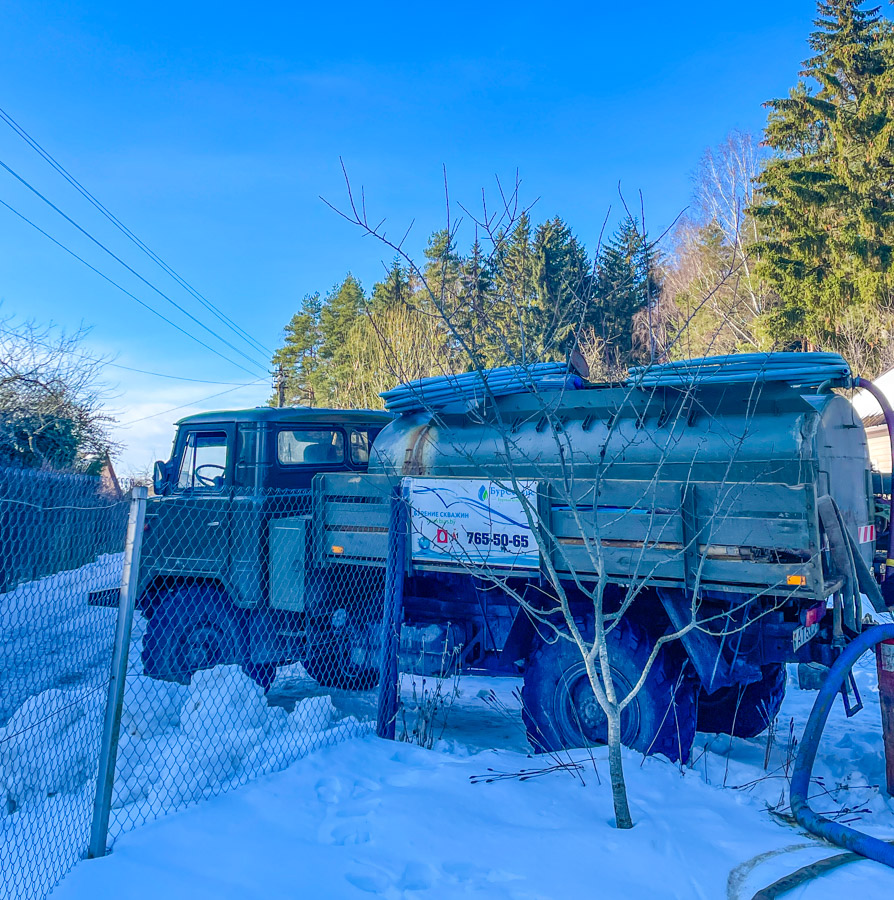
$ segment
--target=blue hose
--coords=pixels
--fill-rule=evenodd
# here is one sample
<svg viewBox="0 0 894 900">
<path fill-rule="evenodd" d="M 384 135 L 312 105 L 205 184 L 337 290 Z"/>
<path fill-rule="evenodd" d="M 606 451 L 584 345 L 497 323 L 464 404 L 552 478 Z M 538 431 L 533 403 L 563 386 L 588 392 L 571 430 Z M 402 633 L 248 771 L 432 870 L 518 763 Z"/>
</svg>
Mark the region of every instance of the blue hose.
<svg viewBox="0 0 894 900">
<path fill-rule="evenodd" d="M 628 384 L 638 387 L 689 387 L 712 384 L 756 383 L 778 381 L 808 387 L 815 387 L 830 381 L 832 386 L 850 387 L 850 369 L 843 357 L 836 353 L 806 352 L 779 352 L 738 354 L 692 359 L 631 368 Z"/>
<path fill-rule="evenodd" d="M 865 651 L 884 640 L 894 639 L 894 624 L 883 624 L 871 627 L 864 631 L 847 646 L 833 664 L 819 692 L 809 717 L 796 758 L 790 786 L 790 804 L 795 819 L 807 830 L 816 836 L 890 867 L 894 867 L 894 846 L 819 815 L 810 808 L 807 798 L 812 770 L 818 749 L 819 742 L 833 703 L 853 665 Z"/>
<path fill-rule="evenodd" d="M 573 390 L 582 387 L 582 379 L 569 373 L 566 363 L 540 363 L 527 366 L 508 366 L 459 374 L 425 378 L 400 385 L 381 394 L 389 411 L 401 414 L 437 409 L 457 401 L 480 401 L 489 396 L 502 396 L 514 393 L 537 391 Z"/>
<path fill-rule="evenodd" d="M 805 387 L 818 387 L 824 384 L 834 387 L 850 387 L 851 375 L 847 362 L 837 353 L 807 352 L 737 354 L 691 359 L 631 368 L 626 385 L 639 388 L 667 387 L 682 388 L 713 384 L 752 384 L 777 381 Z M 439 409 L 455 401 L 479 402 L 488 397 L 535 391 L 575 390 L 583 386 L 582 379 L 569 373 L 565 363 L 539 363 L 526 366 L 507 366 L 452 375 L 423 378 L 400 385 L 381 394 L 389 411 L 400 414 Z"/>
</svg>

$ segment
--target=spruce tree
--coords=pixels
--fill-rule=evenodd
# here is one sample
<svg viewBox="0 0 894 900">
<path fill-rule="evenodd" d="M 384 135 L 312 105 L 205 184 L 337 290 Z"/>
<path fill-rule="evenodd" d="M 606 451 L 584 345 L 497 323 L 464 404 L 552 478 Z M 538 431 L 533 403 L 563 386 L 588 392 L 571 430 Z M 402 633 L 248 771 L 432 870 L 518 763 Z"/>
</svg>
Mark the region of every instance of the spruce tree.
<svg viewBox="0 0 894 900">
<path fill-rule="evenodd" d="M 864 9 L 861 0 L 832 0 L 818 3 L 818 15 L 809 42 L 814 55 L 804 62 L 803 78 L 786 98 L 771 101 L 765 140 L 776 153 L 761 175 L 754 213 L 761 229 L 759 271 L 779 297 L 759 326 L 767 344 L 840 349 L 845 338 L 843 330 L 853 308 L 890 309 L 892 302 L 891 264 L 894 253 L 894 81 L 890 27 L 875 8 Z"/>
<path fill-rule="evenodd" d="M 636 348 L 634 343 L 635 319 L 639 313 L 648 314 L 650 304 L 654 303 L 661 288 L 657 282 L 654 249 L 641 231 L 637 219 L 627 215 L 602 250 L 597 261 L 592 297 L 586 311 L 585 322 L 590 325 L 604 347 L 605 361 L 609 370 L 618 371 L 632 362 L 650 358 L 649 343 L 651 336 L 647 325 L 643 347 Z"/>
<path fill-rule="evenodd" d="M 543 358 L 558 359 L 563 358 L 569 342 L 580 326 L 583 314 L 588 304 L 592 285 L 589 260 L 585 249 L 562 219 L 557 216 L 537 227 L 533 241 L 536 302 L 536 313 L 531 323 L 539 353 Z"/>
<path fill-rule="evenodd" d="M 409 274 L 402 265 L 399 258 L 395 258 L 385 278 L 373 286 L 371 301 L 373 309 L 381 310 L 404 306 L 410 303 L 412 298 L 411 282 Z"/>
</svg>

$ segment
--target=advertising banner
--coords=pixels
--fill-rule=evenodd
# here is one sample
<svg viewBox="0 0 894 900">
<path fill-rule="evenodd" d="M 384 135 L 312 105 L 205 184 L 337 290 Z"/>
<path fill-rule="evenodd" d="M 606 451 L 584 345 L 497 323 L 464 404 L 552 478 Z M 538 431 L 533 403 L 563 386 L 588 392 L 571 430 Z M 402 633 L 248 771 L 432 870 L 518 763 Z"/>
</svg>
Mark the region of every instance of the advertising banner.
<svg viewBox="0 0 894 900">
<path fill-rule="evenodd" d="M 408 478 L 407 482 L 411 511 L 411 555 L 414 562 L 436 562 L 481 567 L 537 569 L 540 563 L 538 546 L 529 526 L 524 506 L 535 512 L 537 508 L 537 481 L 518 481 L 518 490 L 484 479 Z"/>
</svg>

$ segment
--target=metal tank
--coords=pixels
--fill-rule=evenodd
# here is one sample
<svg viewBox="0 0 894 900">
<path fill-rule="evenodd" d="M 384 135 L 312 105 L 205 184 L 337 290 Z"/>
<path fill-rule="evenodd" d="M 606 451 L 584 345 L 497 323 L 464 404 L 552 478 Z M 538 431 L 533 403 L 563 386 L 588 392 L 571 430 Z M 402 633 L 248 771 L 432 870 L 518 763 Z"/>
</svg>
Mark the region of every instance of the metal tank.
<svg viewBox="0 0 894 900">
<path fill-rule="evenodd" d="M 821 541 L 817 499 L 831 497 L 866 565 L 871 565 L 874 546 L 869 536 L 875 513 L 865 432 L 849 401 L 826 389 L 809 389 L 779 382 L 692 385 L 688 387 L 595 385 L 577 389 L 538 390 L 486 398 L 470 407 L 464 399 L 436 410 L 421 410 L 398 417 L 377 437 L 369 472 L 392 476 L 476 477 L 496 480 L 535 479 L 550 486 L 554 528 L 558 539 L 571 537 L 554 518 L 561 505 L 571 503 L 588 512 L 594 506 L 597 528 L 600 508 L 652 513 L 655 519 L 642 535 L 643 543 L 679 544 L 682 537 L 662 516 L 684 509 L 687 493 L 696 505 L 697 529 L 711 528 L 712 557 L 736 547 L 775 550 L 804 562 L 816 556 Z M 616 513 L 614 527 L 608 520 L 598 532 L 610 542 L 614 531 L 628 535 Z M 747 577 L 747 583 L 772 585 L 774 579 Z"/>
</svg>

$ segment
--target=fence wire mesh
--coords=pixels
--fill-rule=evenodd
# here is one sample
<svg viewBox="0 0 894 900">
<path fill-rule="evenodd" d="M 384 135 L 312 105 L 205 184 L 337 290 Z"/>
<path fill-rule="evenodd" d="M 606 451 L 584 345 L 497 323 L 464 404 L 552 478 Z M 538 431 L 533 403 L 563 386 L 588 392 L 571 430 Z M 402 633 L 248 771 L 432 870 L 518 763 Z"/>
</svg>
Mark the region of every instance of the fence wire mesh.
<svg viewBox="0 0 894 900">
<path fill-rule="evenodd" d="M 115 610 L 90 605 L 116 595 L 121 579 L 127 500 L 103 492 L 98 478 L 16 469 L 0 469 L 0 802 L 0 897 L 42 898 L 83 855 L 92 811 L 101 728 L 115 628 Z"/>
<path fill-rule="evenodd" d="M 131 828 L 285 767 L 313 750 L 371 730 L 377 714 L 384 570 L 382 565 L 342 564 L 321 554 L 310 490 L 281 490 L 240 494 L 209 479 L 210 485 L 148 499 L 124 694 L 107 842 Z M 8 590 L 0 596 L 0 786 L 4 793 L 0 847 L 0 897 L 41 899 L 87 851 L 122 572 L 128 501 L 104 497 L 91 482 L 59 478 L 50 483 L 31 474 L 0 482 L 0 517 L 4 514 L 0 556 Z"/>
<path fill-rule="evenodd" d="M 315 749 L 369 730 L 377 712 L 383 578 L 382 568 L 320 565 L 313 525 L 311 491 L 273 491 L 240 498 L 211 490 L 149 499 L 142 550 L 136 631 L 142 632 L 129 661 L 109 837 L 161 814 L 222 792 L 285 766 Z"/>
</svg>

